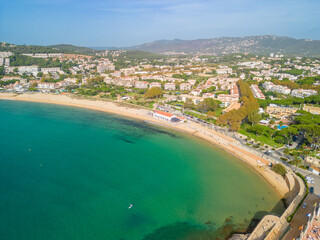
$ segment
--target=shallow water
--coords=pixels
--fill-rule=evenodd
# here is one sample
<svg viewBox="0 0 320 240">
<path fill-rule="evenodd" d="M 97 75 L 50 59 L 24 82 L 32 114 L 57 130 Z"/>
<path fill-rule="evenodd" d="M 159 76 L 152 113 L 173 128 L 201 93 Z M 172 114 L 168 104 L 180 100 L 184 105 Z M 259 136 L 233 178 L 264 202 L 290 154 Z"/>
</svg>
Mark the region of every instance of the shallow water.
<svg viewBox="0 0 320 240">
<path fill-rule="evenodd" d="M 117 240 L 156 239 L 211 239 L 222 238 L 235 230 L 245 230 L 254 216 L 263 216 L 267 211 L 279 214 L 283 211 L 280 199 L 269 185 L 246 165 L 203 141 L 178 132 L 142 122 L 104 113 L 83 109 L 55 105 L 1 100 L 0 105 L 0 233 L 1 239 L 11 240 L 74 239 L 96 240 L 105 239 Z M 129 210 L 131 202 L 135 206 Z"/>
</svg>

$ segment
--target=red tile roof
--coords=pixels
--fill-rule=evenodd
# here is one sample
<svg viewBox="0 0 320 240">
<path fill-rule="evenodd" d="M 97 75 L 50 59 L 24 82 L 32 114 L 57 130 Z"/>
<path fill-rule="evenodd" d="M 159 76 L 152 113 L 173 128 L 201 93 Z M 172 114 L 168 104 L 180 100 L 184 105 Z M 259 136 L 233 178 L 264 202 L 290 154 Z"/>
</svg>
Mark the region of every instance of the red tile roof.
<svg viewBox="0 0 320 240">
<path fill-rule="evenodd" d="M 175 116 L 174 115 L 167 112 L 160 111 L 156 111 L 157 114 L 159 114 L 169 117 Z"/>
</svg>

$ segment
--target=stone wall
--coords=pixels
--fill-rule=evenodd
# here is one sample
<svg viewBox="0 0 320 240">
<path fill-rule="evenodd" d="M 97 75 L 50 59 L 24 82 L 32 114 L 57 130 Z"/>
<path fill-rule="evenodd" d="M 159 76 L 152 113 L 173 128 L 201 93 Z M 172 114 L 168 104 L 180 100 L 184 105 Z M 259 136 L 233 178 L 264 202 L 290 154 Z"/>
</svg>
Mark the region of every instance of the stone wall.
<svg viewBox="0 0 320 240">
<path fill-rule="evenodd" d="M 263 239 L 268 240 L 272 240 L 279 239 L 281 235 L 282 235 L 289 225 L 288 221 L 287 223 L 287 218 L 292 214 L 303 198 L 306 192 L 306 187 L 302 179 L 294 174 L 293 172 L 290 172 L 286 178 L 289 184 L 289 188 L 295 190 L 294 188 L 300 189 L 299 190 L 299 192 L 285 211 L 280 218 L 277 219 L 277 220 L 271 229 L 272 230 L 266 229 L 265 230 L 265 231 L 262 230 L 262 224 L 272 215 L 268 215 L 264 217 L 255 229 L 248 239 L 249 240 L 255 240 L 260 239 L 260 235 L 262 240 Z M 292 187 L 293 181 L 294 178 L 296 187 Z M 268 232 L 269 230 L 270 232 L 266 235 L 268 236 L 264 237 L 264 232 Z"/>
<path fill-rule="evenodd" d="M 280 218 L 280 220 L 274 227 L 270 232 L 265 239 L 267 240 L 271 240 L 278 239 L 282 235 L 289 225 L 288 221 L 287 223 L 287 218 L 291 215 L 302 200 L 303 199 L 307 189 L 302 179 L 294 174 L 296 181 L 299 186 L 299 192 L 292 202 Z"/>
</svg>

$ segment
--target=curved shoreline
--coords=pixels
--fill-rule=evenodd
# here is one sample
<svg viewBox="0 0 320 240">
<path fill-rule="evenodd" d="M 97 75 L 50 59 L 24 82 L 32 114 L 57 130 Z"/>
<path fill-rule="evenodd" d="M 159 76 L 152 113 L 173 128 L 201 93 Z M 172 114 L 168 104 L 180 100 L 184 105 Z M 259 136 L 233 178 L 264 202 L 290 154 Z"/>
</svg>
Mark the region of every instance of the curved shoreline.
<svg viewBox="0 0 320 240">
<path fill-rule="evenodd" d="M 241 148 L 241 147 L 236 140 L 204 127 L 202 125 L 192 122 L 176 124 L 173 124 L 156 119 L 149 115 L 150 110 L 120 106 L 117 103 L 98 100 L 78 99 L 71 95 L 41 94 L 43 93 L 27 94 L 22 94 L 20 95 L 8 93 L 0 93 L 0 99 L 7 100 L 13 100 L 34 102 L 54 104 L 83 108 L 115 114 L 158 124 L 163 127 L 168 127 L 197 137 L 231 154 L 248 165 L 266 180 L 281 198 L 285 197 L 289 191 L 286 181 L 282 178 L 278 178 L 278 175 L 267 168 L 262 167 L 261 164 L 268 164 L 268 161 Z"/>
</svg>

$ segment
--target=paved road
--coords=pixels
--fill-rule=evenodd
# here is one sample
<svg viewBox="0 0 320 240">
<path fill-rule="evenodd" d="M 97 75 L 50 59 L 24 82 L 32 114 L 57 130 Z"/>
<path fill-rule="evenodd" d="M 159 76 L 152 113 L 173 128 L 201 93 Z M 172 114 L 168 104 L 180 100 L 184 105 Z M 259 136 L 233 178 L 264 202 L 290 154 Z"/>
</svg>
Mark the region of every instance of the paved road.
<svg viewBox="0 0 320 240">
<path fill-rule="evenodd" d="M 313 178 L 314 180 L 314 184 L 309 184 L 308 183 L 309 187 L 314 187 L 314 193 L 318 195 L 320 195 L 320 176 L 312 173 L 310 171 L 298 168 L 297 171 L 298 172 L 304 176 L 304 177 L 309 176 Z"/>
<path fill-rule="evenodd" d="M 309 219 L 309 217 L 307 217 L 307 214 L 312 213 L 314 208 L 314 204 L 319 201 L 319 197 L 317 195 L 313 194 L 309 194 L 305 200 L 304 203 L 306 203 L 306 208 L 300 207 L 290 224 L 290 228 L 289 232 L 285 235 L 284 240 L 290 240 L 295 239 L 299 236 L 301 232 L 299 229 L 301 226 L 306 224 Z"/>
</svg>

